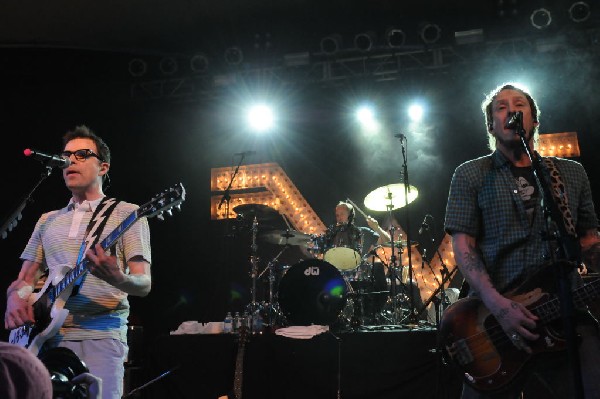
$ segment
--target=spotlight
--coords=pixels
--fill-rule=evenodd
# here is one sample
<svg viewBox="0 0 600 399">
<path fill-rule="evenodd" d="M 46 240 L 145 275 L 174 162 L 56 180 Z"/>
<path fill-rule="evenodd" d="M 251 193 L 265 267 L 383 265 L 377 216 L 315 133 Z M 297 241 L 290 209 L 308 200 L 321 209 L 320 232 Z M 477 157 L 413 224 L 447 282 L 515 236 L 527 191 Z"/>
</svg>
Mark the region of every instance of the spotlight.
<svg viewBox="0 0 600 399">
<path fill-rule="evenodd" d="M 572 4 L 568 10 L 570 19 L 574 22 L 579 23 L 585 21 L 589 18 L 591 13 L 590 11 L 590 7 L 585 1 L 579 1 Z"/>
<path fill-rule="evenodd" d="M 147 69 L 147 64 L 144 60 L 137 58 L 130 60 L 128 67 L 129 72 L 131 76 L 136 77 L 140 77 L 144 75 L 146 73 Z"/>
<path fill-rule="evenodd" d="M 374 32 L 370 31 L 361 33 L 355 35 L 354 40 L 354 44 L 355 48 L 361 51 L 366 52 L 370 51 L 373 47 L 376 41 L 376 35 Z"/>
<path fill-rule="evenodd" d="M 418 122 L 422 119 L 424 112 L 422 105 L 414 104 L 409 107 L 408 112 L 410 119 L 414 122 Z"/>
<path fill-rule="evenodd" d="M 209 62 L 207 57 L 203 54 L 195 54 L 190 60 L 190 68 L 193 72 L 198 73 L 203 73 L 207 71 L 208 70 Z"/>
<path fill-rule="evenodd" d="M 439 25 L 431 23 L 424 23 L 419 30 L 419 35 L 422 41 L 426 44 L 432 44 L 437 42 L 441 37 L 441 29 Z"/>
<path fill-rule="evenodd" d="M 243 54 L 242 50 L 238 47 L 233 46 L 235 47 L 230 47 L 225 50 L 224 56 L 225 60 L 228 65 L 240 65 L 243 60 Z"/>
<path fill-rule="evenodd" d="M 342 45 L 342 38 L 340 34 L 334 34 L 325 37 L 321 39 L 320 44 L 321 51 L 326 54 L 331 55 L 335 54 L 341 49 Z"/>
<path fill-rule="evenodd" d="M 535 10 L 534 10 L 530 16 L 530 20 L 533 27 L 541 30 L 547 28 L 552 22 L 552 17 L 550 11 L 544 8 L 540 8 Z"/>
<path fill-rule="evenodd" d="M 250 108 L 247 114 L 247 120 L 249 124 L 252 129 L 258 132 L 263 132 L 268 130 L 272 128 L 274 123 L 274 117 L 273 112 L 271 108 L 263 104 L 259 105 L 256 105 Z"/>
<path fill-rule="evenodd" d="M 400 29 L 394 28 L 389 28 L 386 32 L 386 43 L 389 47 L 394 48 L 399 48 L 403 46 L 405 42 L 406 38 L 406 34 Z"/>
<path fill-rule="evenodd" d="M 178 69 L 178 65 L 176 60 L 172 57 L 164 57 L 160 60 L 159 65 L 159 69 L 163 74 L 167 75 L 171 75 L 175 73 Z"/>
<path fill-rule="evenodd" d="M 379 131 L 380 126 L 375 117 L 374 111 L 372 107 L 368 106 L 362 106 L 356 110 L 356 114 L 355 114 L 358 121 L 363 129 L 364 132 L 369 133 L 375 133 Z"/>
</svg>

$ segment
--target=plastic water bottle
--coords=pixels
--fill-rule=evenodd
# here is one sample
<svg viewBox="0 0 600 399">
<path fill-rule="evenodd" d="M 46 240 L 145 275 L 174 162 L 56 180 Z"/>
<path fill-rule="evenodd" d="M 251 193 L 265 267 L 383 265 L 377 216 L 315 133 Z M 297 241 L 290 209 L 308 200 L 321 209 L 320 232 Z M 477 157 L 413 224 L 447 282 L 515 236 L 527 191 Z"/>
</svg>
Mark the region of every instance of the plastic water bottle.
<svg viewBox="0 0 600 399">
<path fill-rule="evenodd" d="M 233 333 L 238 332 L 239 329 L 241 325 L 241 318 L 239 312 L 235 312 L 235 314 L 233 318 Z"/>
<path fill-rule="evenodd" d="M 224 320 L 223 329 L 223 333 L 229 334 L 227 333 L 232 333 L 233 323 L 233 319 L 231 313 L 232 312 L 227 312 L 227 314 Z"/>
<path fill-rule="evenodd" d="M 263 320 L 259 310 L 258 309 L 253 312 L 252 317 L 252 332 L 255 333 L 260 333 L 262 332 L 263 324 Z"/>
</svg>

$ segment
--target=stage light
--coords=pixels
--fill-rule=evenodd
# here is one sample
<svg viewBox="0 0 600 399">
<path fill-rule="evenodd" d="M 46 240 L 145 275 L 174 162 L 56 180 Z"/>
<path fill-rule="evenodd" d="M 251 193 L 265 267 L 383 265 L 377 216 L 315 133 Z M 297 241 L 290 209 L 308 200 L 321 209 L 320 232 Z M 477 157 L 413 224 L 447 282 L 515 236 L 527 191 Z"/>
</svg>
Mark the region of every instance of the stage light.
<svg viewBox="0 0 600 399">
<path fill-rule="evenodd" d="M 159 65 L 159 70 L 165 75 L 171 75 L 178 71 L 178 65 L 176 60 L 172 57 L 164 57 L 160 60 Z"/>
<path fill-rule="evenodd" d="M 326 54 L 331 55 L 335 54 L 341 49 L 342 45 L 342 38 L 340 34 L 332 34 L 321 39 L 320 44 L 321 51 Z"/>
<path fill-rule="evenodd" d="M 250 127 L 255 131 L 260 132 L 264 132 L 269 130 L 273 127 L 274 121 L 274 117 L 272 109 L 266 105 L 260 104 L 251 107 L 247 114 L 247 120 Z"/>
<path fill-rule="evenodd" d="M 483 42 L 484 38 L 483 29 L 474 29 L 466 31 L 459 31 L 455 32 L 454 37 L 455 35 L 455 41 L 457 45 L 463 45 Z"/>
<path fill-rule="evenodd" d="M 355 35 L 354 40 L 354 44 L 355 48 L 361 51 L 366 52 L 370 51 L 376 43 L 376 34 L 370 30 L 369 32 L 365 32 L 361 33 Z"/>
<path fill-rule="evenodd" d="M 195 54 L 190 60 L 190 68 L 193 72 L 198 73 L 203 73 L 207 71 L 208 70 L 209 62 L 208 58 L 203 54 Z"/>
<path fill-rule="evenodd" d="M 433 44 L 437 42 L 441 37 L 441 29 L 439 25 L 431 23 L 422 23 L 419 31 L 419 35 L 422 41 L 426 44 Z"/>
<path fill-rule="evenodd" d="M 588 20 L 591 14 L 590 9 L 590 5 L 583 1 L 573 2 L 568 11 L 570 19 L 574 22 L 578 23 Z"/>
<path fill-rule="evenodd" d="M 422 119 L 424 112 L 424 110 L 422 106 L 418 104 L 414 104 L 410 106 L 408 110 L 408 114 L 410 118 L 413 122 L 418 122 Z"/>
<path fill-rule="evenodd" d="M 137 58 L 130 60 L 128 67 L 129 72 L 131 76 L 136 77 L 140 77 L 144 75 L 146 73 L 147 69 L 147 64 L 144 60 Z"/>
<path fill-rule="evenodd" d="M 394 28 L 389 28 L 386 32 L 385 36 L 386 38 L 386 43 L 389 47 L 394 48 L 398 48 L 402 47 L 405 43 L 406 38 L 406 34 L 400 29 Z"/>
<path fill-rule="evenodd" d="M 356 117 L 361 126 L 365 132 L 370 133 L 375 133 L 379 131 L 380 125 L 376 119 L 374 111 L 372 107 L 368 106 L 362 106 L 357 109 L 356 113 Z"/>
<path fill-rule="evenodd" d="M 225 62 L 229 65 L 237 65 L 241 64 L 244 58 L 242 50 L 238 47 L 234 46 L 235 47 L 230 47 L 225 50 L 224 56 Z"/>
<path fill-rule="evenodd" d="M 551 25 L 552 21 L 552 17 L 550 11 L 544 8 L 538 8 L 531 13 L 530 17 L 530 21 L 533 27 L 537 29 L 544 29 Z"/>
</svg>

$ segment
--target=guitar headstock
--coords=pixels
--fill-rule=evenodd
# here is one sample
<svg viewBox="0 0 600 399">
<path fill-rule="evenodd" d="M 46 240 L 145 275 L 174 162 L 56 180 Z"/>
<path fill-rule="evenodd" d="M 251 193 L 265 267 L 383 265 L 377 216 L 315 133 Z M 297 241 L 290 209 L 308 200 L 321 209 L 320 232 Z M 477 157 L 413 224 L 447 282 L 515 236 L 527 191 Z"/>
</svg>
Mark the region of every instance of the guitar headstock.
<svg viewBox="0 0 600 399">
<path fill-rule="evenodd" d="M 167 213 L 170 217 L 172 214 L 172 209 L 181 210 L 181 204 L 185 199 L 185 189 L 181 183 L 178 183 L 153 197 L 153 199 L 140 207 L 137 212 L 138 217 L 145 217 L 150 218 L 156 216 L 161 220 L 164 220 L 163 213 Z"/>
</svg>

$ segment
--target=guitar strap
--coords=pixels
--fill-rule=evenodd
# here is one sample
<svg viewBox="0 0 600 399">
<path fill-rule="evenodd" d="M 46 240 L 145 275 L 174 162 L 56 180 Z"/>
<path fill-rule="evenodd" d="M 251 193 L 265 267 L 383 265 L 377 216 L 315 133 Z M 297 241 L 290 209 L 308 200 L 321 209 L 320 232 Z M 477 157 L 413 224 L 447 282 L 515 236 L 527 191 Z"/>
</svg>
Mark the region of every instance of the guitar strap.
<svg viewBox="0 0 600 399">
<path fill-rule="evenodd" d="M 565 186 L 558 170 L 554 162 L 551 158 L 545 157 L 543 160 L 549 173 L 552 193 L 562 214 L 564 220 L 564 224 L 568 234 L 574 237 L 577 237 L 577 235 L 569 205 L 568 197 Z"/>
<path fill-rule="evenodd" d="M 119 202 L 119 201 L 113 198 L 103 197 L 101 201 L 96 208 L 87 226 L 77 258 L 76 265 L 80 264 L 84 257 L 86 251 L 97 244 L 107 222 L 109 217 Z M 74 283 L 72 295 L 76 295 L 78 292 L 85 279 L 86 273 L 85 273 Z"/>
</svg>

